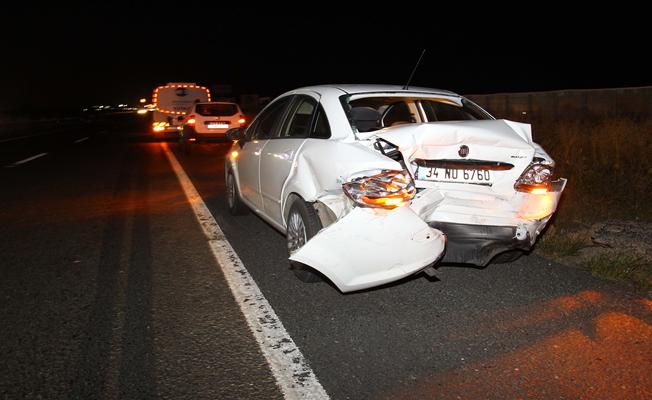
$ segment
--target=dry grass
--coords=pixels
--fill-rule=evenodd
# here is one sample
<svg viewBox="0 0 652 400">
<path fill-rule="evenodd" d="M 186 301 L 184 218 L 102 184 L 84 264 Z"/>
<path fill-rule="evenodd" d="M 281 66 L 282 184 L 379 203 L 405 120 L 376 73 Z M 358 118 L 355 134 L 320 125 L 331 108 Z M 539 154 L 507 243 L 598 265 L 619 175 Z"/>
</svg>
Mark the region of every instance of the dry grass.
<svg viewBox="0 0 652 400">
<path fill-rule="evenodd" d="M 585 257 L 580 250 L 588 244 L 580 238 L 586 235 L 586 228 L 592 224 L 610 220 L 652 221 L 652 120 L 610 116 L 590 119 L 533 122 L 534 137 L 557 162 L 556 171 L 558 176 L 568 178 L 568 183 L 551 226 L 538 242 L 537 251 L 553 259 L 567 260 L 572 264 L 578 262 L 597 276 L 607 279 L 632 281 L 642 288 L 652 289 L 652 267 L 649 259 L 623 252 L 603 251 L 596 250 L 592 256 Z"/>
<path fill-rule="evenodd" d="M 586 260 L 584 265 L 591 271 L 593 275 L 610 280 L 628 280 L 634 282 L 642 289 L 648 289 L 652 288 L 652 265 L 642 257 L 635 255 L 624 253 L 603 253 Z"/>
<path fill-rule="evenodd" d="M 557 175 L 568 178 L 569 182 L 562 199 L 557 220 L 561 225 L 575 221 L 592 222 L 609 219 L 631 219 L 652 220 L 652 120 L 641 121 L 625 117 L 605 117 L 600 119 L 569 121 L 543 121 L 533 124 L 535 140 L 541 144 L 557 162 Z"/>
<path fill-rule="evenodd" d="M 577 235 L 569 234 L 565 232 L 556 230 L 554 226 L 553 226 L 541 237 L 536 246 L 536 251 L 555 258 L 568 257 L 572 257 L 577 255 L 581 249 L 587 247 L 588 245 L 584 239 Z"/>
</svg>

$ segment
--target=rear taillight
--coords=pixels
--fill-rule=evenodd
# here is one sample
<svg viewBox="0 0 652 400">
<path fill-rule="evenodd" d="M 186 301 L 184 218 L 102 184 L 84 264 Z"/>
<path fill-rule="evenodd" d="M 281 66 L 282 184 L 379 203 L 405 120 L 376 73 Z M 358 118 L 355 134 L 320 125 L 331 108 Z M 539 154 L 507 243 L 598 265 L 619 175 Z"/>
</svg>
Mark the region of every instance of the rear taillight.
<svg viewBox="0 0 652 400">
<path fill-rule="evenodd" d="M 357 177 L 353 178 L 348 182 L 342 185 L 345 194 L 357 205 L 362 207 L 392 209 L 407 205 L 416 194 L 416 190 L 408 172 L 395 170 L 384 170 L 380 171 L 369 171 L 360 173 Z"/>
<path fill-rule="evenodd" d="M 196 122 L 195 115 L 190 115 L 186 117 L 186 123 L 189 125 L 194 125 Z"/>
<path fill-rule="evenodd" d="M 517 191 L 534 193 L 537 192 L 541 192 L 548 189 L 553 175 L 553 166 L 549 164 L 539 163 L 533 163 L 528 166 L 516 182 L 514 187 Z"/>
<path fill-rule="evenodd" d="M 246 121 L 245 116 L 243 115 L 239 115 L 239 118 L 237 122 L 242 126 L 245 125 Z"/>
</svg>

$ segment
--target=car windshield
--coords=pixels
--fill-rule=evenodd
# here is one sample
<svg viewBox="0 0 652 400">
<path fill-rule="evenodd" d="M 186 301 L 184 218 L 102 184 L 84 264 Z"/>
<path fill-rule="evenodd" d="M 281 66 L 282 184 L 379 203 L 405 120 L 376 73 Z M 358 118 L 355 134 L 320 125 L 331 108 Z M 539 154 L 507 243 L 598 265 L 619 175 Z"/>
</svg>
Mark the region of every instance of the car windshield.
<svg viewBox="0 0 652 400">
<path fill-rule="evenodd" d="M 203 116 L 212 116 L 216 117 L 227 116 L 231 116 L 237 113 L 237 107 L 235 104 L 227 103 L 216 103 L 212 104 L 196 104 L 196 113 Z"/>
<path fill-rule="evenodd" d="M 490 115 L 468 100 L 462 99 L 461 104 L 455 100 L 444 98 L 430 98 L 386 96 L 375 96 L 371 97 L 357 98 L 348 102 L 350 108 L 349 113 L 351 125 L 359 132 L 368 132 L 397 125 L 424 122 L 474 120 L 493 119 Z"/>
</svg>

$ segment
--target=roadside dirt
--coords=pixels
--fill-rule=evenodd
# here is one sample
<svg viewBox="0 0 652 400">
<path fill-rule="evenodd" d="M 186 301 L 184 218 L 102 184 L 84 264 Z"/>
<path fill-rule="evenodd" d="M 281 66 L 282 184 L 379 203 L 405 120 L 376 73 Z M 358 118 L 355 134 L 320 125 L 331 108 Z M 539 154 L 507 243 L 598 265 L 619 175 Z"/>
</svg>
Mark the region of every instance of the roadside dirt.
<svg viewBox="0 0 652 400">
<path fill-rule="evenodd" d="M 538 253 L 543 256 L 569 266 L 587 269 L 591 270 L 594 274 L 608 279 L 632 281 L 639 287 L 645 289 L 652 295 L 652 223 L 637 221 L 611 220 L 584 226 L 579 225 L 571 229 L 566 229 L 562 232 L 553 230 L 545 234 L 555 236 L 554 241 L 559 247 L 568 246 L 568 250 L 557 251 L 549 245 L 543 247 Z M 573 247 L 578 250 L 572 252 Z"/>
</svg>

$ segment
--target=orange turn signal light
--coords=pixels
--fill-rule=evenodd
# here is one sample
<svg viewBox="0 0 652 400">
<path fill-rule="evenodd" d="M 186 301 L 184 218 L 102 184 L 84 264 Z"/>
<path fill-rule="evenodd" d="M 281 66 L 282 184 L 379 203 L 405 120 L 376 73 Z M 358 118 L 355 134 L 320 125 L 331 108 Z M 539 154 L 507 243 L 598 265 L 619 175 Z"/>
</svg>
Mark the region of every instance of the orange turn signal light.
<svg viewBox="0 0 652 400">
<path fill-rule="evenodd" d="M 360 199 L 362 202 L 370 206 L 389 209 L 399 207 L 405 205 L 411 199 L 411 195 L 407 194 L 403 196 L 389 197 L 383 197 L 375 198 L 366 196 L 362 196 Z"/>
</svg>

